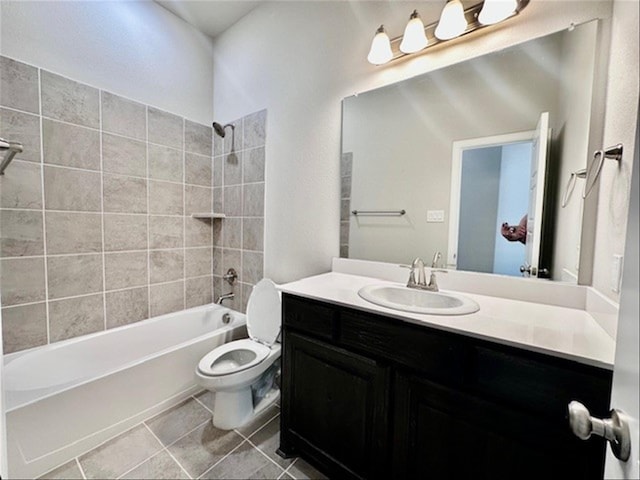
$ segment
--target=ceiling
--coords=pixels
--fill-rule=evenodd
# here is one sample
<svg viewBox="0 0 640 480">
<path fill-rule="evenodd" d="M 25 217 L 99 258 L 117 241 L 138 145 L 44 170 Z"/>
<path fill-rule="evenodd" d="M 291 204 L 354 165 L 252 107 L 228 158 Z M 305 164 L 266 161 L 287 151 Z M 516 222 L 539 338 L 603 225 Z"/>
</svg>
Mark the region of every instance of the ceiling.
<svg viewBox="0 0 640 480">
<path fill-rule="evenodd" d="M 213 38 L 226 30 L 259 5 L 261 1 L 242 0 L 238 1 L 222 0 L 154 0 L 159 4 L 199 30 L 203 33 Z"/>
</svg>

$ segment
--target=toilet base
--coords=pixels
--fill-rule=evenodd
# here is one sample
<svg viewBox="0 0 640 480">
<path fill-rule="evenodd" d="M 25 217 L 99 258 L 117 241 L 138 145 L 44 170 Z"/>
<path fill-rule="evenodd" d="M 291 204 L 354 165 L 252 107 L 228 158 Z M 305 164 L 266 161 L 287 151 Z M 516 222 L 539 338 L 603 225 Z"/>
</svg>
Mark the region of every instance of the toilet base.
<svg viewBox="0 0 640 480">
<path fill-rule="evenodd" d="M 276 388 L 271 389 L 260 402 L 254 408 L 252 397 L 251 387 L 230 392 L 217 391 L 215 395 L 215 405 L 213 417 L 213 423 L 214 427 L 224 430 L 230 430 L 241 427 L 249 422 L 267 408 L 276 402 L 280 397 L 280 390 Z"/>
</svg>

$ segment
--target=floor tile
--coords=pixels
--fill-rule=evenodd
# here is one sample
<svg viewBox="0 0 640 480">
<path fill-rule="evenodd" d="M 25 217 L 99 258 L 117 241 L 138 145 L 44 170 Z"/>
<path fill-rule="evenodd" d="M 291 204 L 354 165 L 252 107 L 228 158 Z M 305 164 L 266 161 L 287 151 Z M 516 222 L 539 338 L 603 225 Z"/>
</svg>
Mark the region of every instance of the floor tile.
<svg viewBox="0 0 640 480">
<path fill-rule="evenodd" d="M 39 477 L 41 479 L 83 479 L 83 477 L 79 467 L 75 459 L 73 459 L 65 464 Z"/>
<path fill-rule="evenodd" d="M 241 434 L 247 437 L 251 436 L 254 433 L 277 415 L 279 414 L 279 409 L 276 405 L 272 405 L 266 409 L 259 415 L 247 424 L 242 427 L 237 429 Z"/>
<path fill-rule="evenodd" d="M 95 478 L 99 479 L 116 478 L 142 462 L 161 449 L 161 445 L 144 425 L 139 425 L 78 458 L 87 478 Z"/>
<path fill-rule="evenodd" d="M 304 480 L 308 479 L 312 480 L 319 479 L 327 479 L 327 477 L 320 472 L 315 468 L 300 458 L 298 458 L 292 466 L 287 470 L 287 474 L 288 474 L 295 479 L 300 480 Z"/>
<path fill-rule="evenodd" d="M 286 468 L 292 463 L 293 459 L 285 459 L 279 456 L 276 452 L 280 445 L 280 418 L 279 415 L 249 438 L 252 443 L 279 465 L 284 468 Z"/>
<path fill-rule="evenodd" d="M 151 430 L 166 447 L 198 426 L 211 419 L 211 413 L 194 399 L 190 398 L 189 399 L 145 422 Z"/>
<path fill-rule="evenodd" d="M 212 412 L 213 412 L 215 404 L 215 395 L 212 391 L 205 390 L 193 396 L 199 401 L 207 408 Z"/>
<path fill-rule="evenodd" d="M 180 439 L 168 448 L 169 451 L 193 478 L 198 477 L 214 465 L 233 449 L 243 441 L 242 437 L 233 431 L 226 431 L 214 428 L 211 422 L 206 423 Z"/>
<path fill-rule="evenodd" d="M 284 471 L 272 462 L 250 444 L 246 440 L 244 443 L 211 469 L 204 474 L 201 478 L 210 479 L 277 479 Z"/>
<path fill-rule="evenodd" d="M 183 470 L 166 451 L 162 451 L 124 475 L 120 478 L 127 479 L 187 479 L 189 478 Z"/>
</svg>

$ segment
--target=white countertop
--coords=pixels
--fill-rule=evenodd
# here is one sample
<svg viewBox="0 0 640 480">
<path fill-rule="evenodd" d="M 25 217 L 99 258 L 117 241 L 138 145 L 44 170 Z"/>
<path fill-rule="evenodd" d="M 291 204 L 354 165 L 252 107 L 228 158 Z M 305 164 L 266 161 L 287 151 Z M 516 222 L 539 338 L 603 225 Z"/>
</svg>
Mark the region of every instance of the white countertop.
<svg viewBox="0 0 640 480">
<path fill-rule="evenodd" d="M 375 305 L 359 297 L 358 290 L 366 285 L 403 285 L 375 278 L 335 272 L 330 272 L 279 286 L 283 292 L 383 315 L 403 321 L 461 334 L 498 343 L 567 359 L 611 370 L 614 362 L 615 342 L 586 310 L 461 292 L 466 296 L 476 301 L 480 306 L 480 310 L 473 314 L 454 316 L 427 315 L 403 312 Z"/>
</svg>

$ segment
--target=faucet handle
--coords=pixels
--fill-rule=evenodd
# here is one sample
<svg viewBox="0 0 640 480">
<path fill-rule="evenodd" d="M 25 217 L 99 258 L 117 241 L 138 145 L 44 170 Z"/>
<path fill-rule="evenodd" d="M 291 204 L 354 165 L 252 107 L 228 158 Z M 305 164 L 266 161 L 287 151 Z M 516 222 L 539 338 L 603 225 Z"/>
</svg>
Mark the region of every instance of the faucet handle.
<svg viewBox="0 0 640 480">
<path fill-rule="evenodd" d="M 438 262 L 442 257 L 442 255 L 440 251 L 436 251 L 433 257 L 431 265 L 431 268 L 438 268 Z"/>
</svg>

